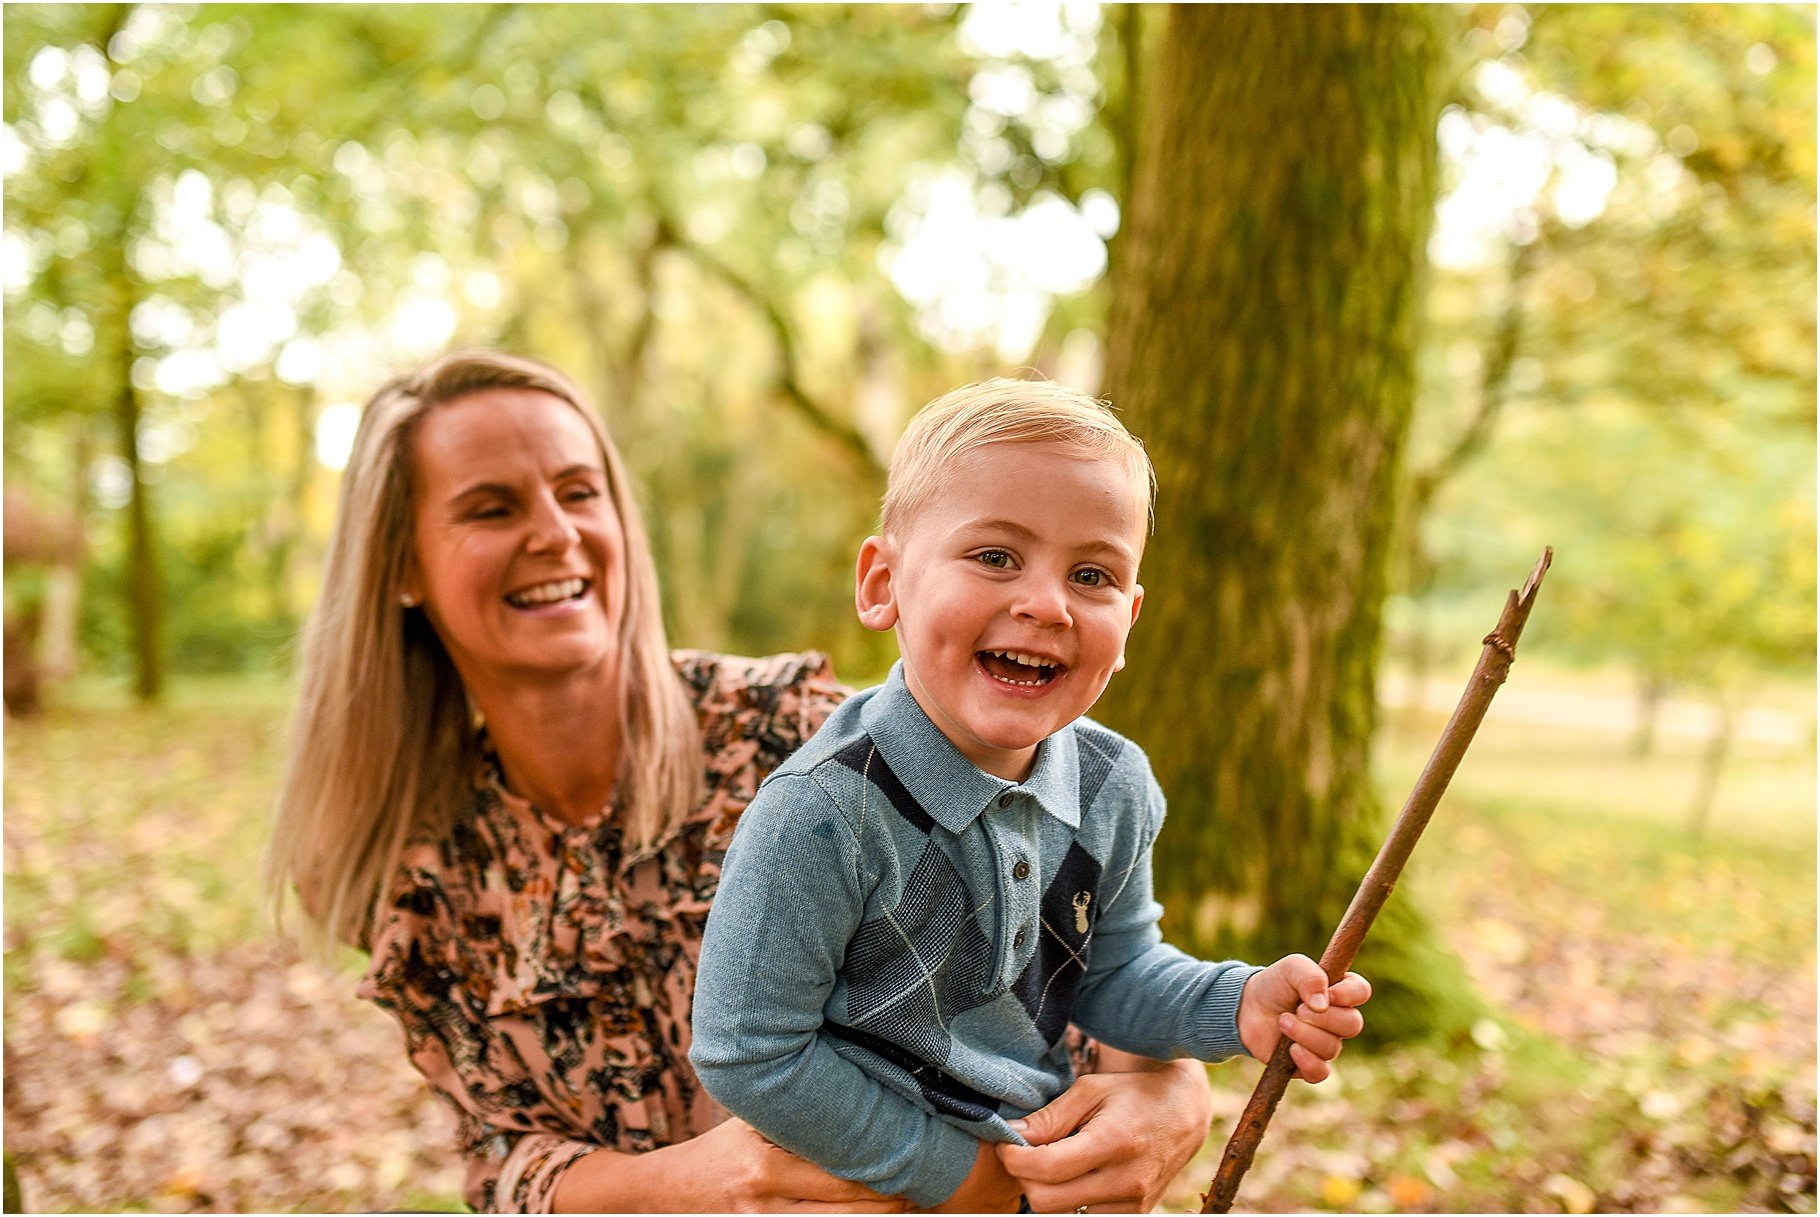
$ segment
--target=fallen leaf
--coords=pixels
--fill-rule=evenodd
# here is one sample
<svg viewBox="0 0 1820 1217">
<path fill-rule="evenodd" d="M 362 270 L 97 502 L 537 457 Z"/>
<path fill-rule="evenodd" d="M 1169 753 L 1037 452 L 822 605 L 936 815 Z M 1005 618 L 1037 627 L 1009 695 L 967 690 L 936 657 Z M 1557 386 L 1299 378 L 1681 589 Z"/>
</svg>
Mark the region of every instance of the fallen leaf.
<svg viewBox="0 0 1820 1217">
<path fill-rule="evenodd" d="M 1321 1199 L 1324 1205 L 1330 1209 L 1345 1210 L 1352 1206 L 1362 1190 L 1362 1186 L 1359 1180 L 1344 1175 L 1328 1174 L 1321 1182 Z"/>
<path fill-rule="evenodd" d="M 1424 1208 L 1430 1204 L 1433 1196 L 1432 1190 L 1424 1180 L 1407 1174 L 1396 1174 L 1388 1181 L 1387 1188 L 1393 1207 L 1401 1212 Z"/>
<path fill-rule="evenodd" d="M 1544 1182 L 1544 1192 L 1559 1199 L 1568 1213 L 1586 1214 L 1594 1211 L 1598 1200 L 1595 1193 L 1583 1183 L 1566 1174 L 1553 1174 Z"/>
</svg>

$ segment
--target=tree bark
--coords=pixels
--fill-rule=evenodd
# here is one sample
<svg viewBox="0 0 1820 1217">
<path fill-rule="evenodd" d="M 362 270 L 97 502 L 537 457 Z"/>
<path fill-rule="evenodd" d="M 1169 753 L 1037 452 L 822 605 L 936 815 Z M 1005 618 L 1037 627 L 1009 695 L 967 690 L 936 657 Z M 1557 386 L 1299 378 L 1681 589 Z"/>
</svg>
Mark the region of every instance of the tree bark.
<svg viewBox="0 0 1820 1217">
<path fill-rule="evenodd" d="M 132 349 L 129 342 L 121 356 L 121 379 L 116 398 L 116 422 L 122 456 L 131 477 L 127 517 L 129 557 L 129 598 L 135 650 L 135 693 L 142 702 L 158 701 L 163 689 L 162 620 L 149 491 L 144 477 L 137 436 L 141 413 L 137 390 L 131 381 Z"/>
<path fill-rule="evenodd" d="M 80 594 L 84 553 L 84 523 L 87 517 L 89 469 L 91 458 L 87 415 L 77 414 L 70 419 L 72 462 L 69 515 L 71 544 L 47 573 L 43 630 L 39 655 L 46 678 L 54 682 L 71 676 L 78 667 L 79 641 Z"/>
<path fill-rule="evenodd" d="M 131 203 L 118 201 L 117 227 L 99 239 L 108 304 L 97 319 L 98 350 L 114 364 L 116 380 L 113 415 L 120 455 L 130 475 L 126 516 L 128 561 L 128 607 L 133 629 L 136 696 L 146 703 L 160 699 L 163 687 L 162 606 L 157 569 L 153 514 L 138 441 L 143 407 L 132 375 L 137 353 L 129 321 L 140 296 L 126 256 Z"/>
<path fill-rule="evenodd" d="M 1638 676 L 1636 723 L 1629 750 L 1633 757 L 1644 758 L 1652 755 L 1655 747 L 1656 731 L 1661 704 L 1668 692 L 1669 682 L 1663 674 L 1647 667 Z"/>
<path fill-rule="evenodd" d="M 1696 778 L 1696 786 L 1688 808 L 1688 831 L 1696 838 L 1704 838 L 1716 799 L 1722 773 L 1734 740 L 1737 722 L 1737 706 L 1727 693 L 1721 689 L 1716 702 L 1714 727 L 1702 752 Z"/>
<path fill-rule="evenodd" d="M 1404 443 L 1413 404 L 1420 266 L 1432 211 L 1444 12 L 1419 6 L 1172 6 L 1153 68 L 1109 327 L 1105 390 L 1149 448 L 1159 476 L 1158 525 L 1144 568 L 1149 597 L 1128 649 L 1130 663 L 1097 712 L 1145 745 L 1173 808 L 1155 864 L 1172 936 L 1203 951 L 1266 957 L 1318 950 L 1373 854 L 1383 816 L 1369 774 L 1380 629 Z M 1458 972 L 1408 901 L 1394 902 L 1361 964 L 1376 986 L 1372 1031 L 1393 1036 L 1434 1029 L 1476 1005 Z"/>
</svg>

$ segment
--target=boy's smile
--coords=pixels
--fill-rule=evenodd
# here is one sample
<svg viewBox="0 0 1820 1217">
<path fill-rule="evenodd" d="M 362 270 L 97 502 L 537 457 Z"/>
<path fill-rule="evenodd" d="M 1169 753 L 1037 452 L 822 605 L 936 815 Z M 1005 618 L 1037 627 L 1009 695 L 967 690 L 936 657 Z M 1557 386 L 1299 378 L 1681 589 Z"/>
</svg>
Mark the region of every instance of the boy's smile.
<svg viewBox="0 0 1820 1217">
<path fill-rule="evenodd" d="M 907 685 L 926 714 L 970 761 L 986 772 L 1013 782 L 1027 778 L 1039 742 L 1087 712 L 1123 663 L 1124 642 L 1142 604 L 1136 577 L 1145 537 L 1145 491 L 1119 462 L 1051 444 L 999 443 L 972 450 L 955 459 L 942 475 L 940 491 L 895 536 L 869 538 L 859 554 L 857 599 L 862 622 L 874 629 L 896 628 Z"/>
</svg>

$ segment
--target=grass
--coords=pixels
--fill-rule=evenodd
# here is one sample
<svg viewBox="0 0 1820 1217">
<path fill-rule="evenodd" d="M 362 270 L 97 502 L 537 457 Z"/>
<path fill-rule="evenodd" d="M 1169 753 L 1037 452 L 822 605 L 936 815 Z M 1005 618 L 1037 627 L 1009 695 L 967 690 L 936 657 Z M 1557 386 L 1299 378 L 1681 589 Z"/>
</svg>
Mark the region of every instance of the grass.
<svg viewBox="0 0 1820 1217">
<path fill-rule="evenodd" d="M 1655 756 L 1631 756 L 1624 731 L 1489 718 L 1411 864 L 1400 898 L 1424 903 L 1500 1015 L 1474 1029 L 1474 1044 L 1346 1055 L 1337 1082 L 1290 1091 L 1240 1195 L 1240 1207 L 1274 1211 L 1812 1211 L 1814 1206 L 1814 750 L 1741 744 L 1732 759 L 1704 835 L 1690 831 L 1686 813 L 1700 741 L 1666 736 Z M 349 971 L 304 960 L 264 932 L 257 877 L 280 760 L 286 693 L 268 681 L 178 681 L 165 708 L 134 709 L 113 685 L 75 685 L 43 720 L 6 726 L 6 1135 L 31 1207 L 46 1211 L 445 1209 L 459 1206 L 447 1117 L 407 1066 L 390 1020 L 354 999 Z M 1441 719 L 1397 713 L 1378 748 L 1383 799 L 1394 810 L 1423 762 Z M 1182 1176 L 1166 1207 L 1192 1208 L 1256 1071 L 1250 1064 L 1215 1068 L 1220 1116 L 1206 1153 Z M 1781 690 L 1779 707 L 1798 714 L 1800 698 Z"/>
</svg>

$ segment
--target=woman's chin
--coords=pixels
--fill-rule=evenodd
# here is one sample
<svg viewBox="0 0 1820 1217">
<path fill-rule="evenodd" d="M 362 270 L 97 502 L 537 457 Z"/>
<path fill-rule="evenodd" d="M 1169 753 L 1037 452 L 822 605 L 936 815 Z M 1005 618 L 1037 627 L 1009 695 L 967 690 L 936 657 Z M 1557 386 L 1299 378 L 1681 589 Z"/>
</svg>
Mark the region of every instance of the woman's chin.
<svg viewBox="0 0 1820 1217">
<path fill-rule="evenodd" d="M 614 653 L 611 641 L 602 633 L 579 633 L 572 637 L 533 640 L 503 648 L 494 656 L 476 663 L 457 664 L 472 692 L 474 685 L 507 686 L 517 684 L 542 684 L 603 671 Z"/>
</svg>

